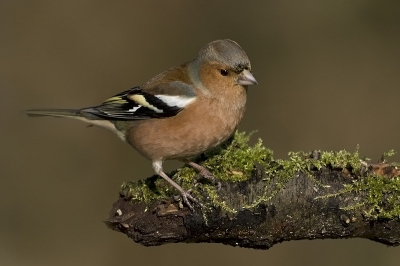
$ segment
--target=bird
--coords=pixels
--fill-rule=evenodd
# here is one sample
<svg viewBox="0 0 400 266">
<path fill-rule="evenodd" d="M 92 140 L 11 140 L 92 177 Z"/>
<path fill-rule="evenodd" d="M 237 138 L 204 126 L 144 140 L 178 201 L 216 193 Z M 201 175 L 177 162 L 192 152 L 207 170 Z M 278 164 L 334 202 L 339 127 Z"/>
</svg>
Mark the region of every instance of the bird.
<svg viewBox="0 0 400 266">
<path fill-rule="evenodd" d="M 166 174 L 163 169 L 163 161 L 168 160 L 180 160 L 192 167 L 205 177 L 213 176 L 208 169 L 194 162 L 193 158 L 221 144 L 233 135 L 245 112 L 247 92 L 248 86 L 258 84 L 251 70 L 250 60 L 245 52 L 238 43 L 229 39 L 221 39 L 206 44 L 199 52 L 195 59 L 169 69 L 155 76 L 141 86 L 137 86 L 115 95 L 97 106 L 78 109 L 34 109 L 26 110 L 26 114 L 31 117 L 46 116 L 71 118 L 83 121 L 89 124 L 107 129 L 114 133 L 122 140 L 130 145 L 151 162 L 154 172 L 179 191 L 185 204 L 193 210 L 192 204 L 198 203 L 197 199 L 190 194 L 190 190 L 186 191 Z"/>
</svg>

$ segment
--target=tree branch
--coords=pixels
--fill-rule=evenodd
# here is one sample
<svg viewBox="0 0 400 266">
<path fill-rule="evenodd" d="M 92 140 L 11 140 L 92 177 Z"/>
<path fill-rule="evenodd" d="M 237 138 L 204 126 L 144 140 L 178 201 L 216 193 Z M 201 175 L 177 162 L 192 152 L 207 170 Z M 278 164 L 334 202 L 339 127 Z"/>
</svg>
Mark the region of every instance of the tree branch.
<svg viewBox="0 0 400 266">
<path fill-rule="evenodd" d="M 106 223 L 109 228 L 122 232 L 135 241 L 146 246 L 152 246 L 167 243 L 185 242 L 189 243 L 206 242 L 223 243 L 228 245 L 260 249 L 268 249 L 278 242 L 305 239 L 365 238 L 391 246 L 400 245 L 400 191 L 399 172 L 395 166 L 382 162 L 375 164 L 369 164 L 361 160 L 359 168 L 350 161 L 356 157 L 346 156 L 348 162 L 342 167 L 336 167 L 344 161 L 339 162 L 340 152 L 336 153 L 327 161 L 326 153 L 314 152 L 311 155 L 296 153 L 287 161 L 270 159 L 262 162 L 256 162 L 250 177 L 243 181 L 223 181 L 219 190 L 209 184 L 198 182 L 194 193 L 205 206 L 192 212 L 173 196 L 173 191 L 169 192 L 170 198 L 159 192 L 168 186 L 156 177 L 130 184 L 134 184 L 155 190 L 161 197 L 146 202 L 125 185 L 122 190 L 119 198 L 114 204 Z"/>
</svg>

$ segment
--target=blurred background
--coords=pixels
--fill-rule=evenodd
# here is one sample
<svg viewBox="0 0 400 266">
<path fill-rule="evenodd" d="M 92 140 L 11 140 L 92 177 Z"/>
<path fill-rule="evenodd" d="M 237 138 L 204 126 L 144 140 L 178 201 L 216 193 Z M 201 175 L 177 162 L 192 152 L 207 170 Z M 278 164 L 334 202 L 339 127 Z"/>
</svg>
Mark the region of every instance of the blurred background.
<svg viewBox="0 0 400 266">
<path fill-rule="evenodd" d="M 108 97 L 146 81 L 163 70 L 194 58 L 201 47 L 212 40 L 227 38 L 235 40 L 244 48 L 252 62 L 252 70 L 260 85 L 249 87 L 248 108 L 240 127 L 244 131 L 258 130 L 253 139 L 262 138 L 266 146 L 274 150 L 275 158 L 287 158 L 288 151 L 320 149 L 327 150 L 354 150 L 359 143 L 361 155 L 377 160 L 383 152 L 393 149 L 400 151 L 399 133 L 400 127 L 400 1 L 345 0 L 325 1 L 140 1 L 33 1 L 1 0 L 0 5 L 0 148 L 0 265 L 211 265 L 341 265 L 399 265 L 400 248 L 391 248 L 363 239 L 298 241 L 279 244 L 267 251 L 228 247 L 220 244 L 172 244 L 149 248 L 143 247 L 119 233 L 107 229 L 103 223 L 123 181 L 141 179 L 153 174 L 150 163 L 111 133 L 99 128 L 88 128 L 81 122 L 55 118 L 29 119 L 22 113 L 24 109 L 45 107 L 76 108 L 99 104 Z M 167 170 L 173 170 L 180 163 L 167 163 Z M 400 161 L 397 154 L 392 160 Z"/>
</svg>

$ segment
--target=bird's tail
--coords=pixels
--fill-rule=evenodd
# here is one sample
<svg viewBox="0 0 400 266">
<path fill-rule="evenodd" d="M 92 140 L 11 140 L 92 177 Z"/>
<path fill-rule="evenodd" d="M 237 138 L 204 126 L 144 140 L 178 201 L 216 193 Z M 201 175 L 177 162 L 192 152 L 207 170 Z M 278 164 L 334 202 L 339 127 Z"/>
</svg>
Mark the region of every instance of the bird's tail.
<svg viewBox="0 0 400 266">
<path fill-rule="evenodd" d="M 30 117 L 42 117 L 46 116 L 57 117 L 64 117 L 77 119 L 86 122 L 91 123 L 91 121 L 99 120 L 103 120 L 103 118 L 93 113 L 94 112 L 92 106 L 91 108 L 75 109 L 34 109 L 26 110 L 25 113 Z"/>
<path fill-rule="evenodd" d="M 51 116 L 54 117 L 66 117 L 75 118 L 82 117 L 82 115 L 81 110 L 75 109 L 33 109 L 29 110 L 26 110 L 26 114 L 31 117 Z"/>
<path fill-rule="evenodd" d="M 113 123 L 99 116 L 92 113 L 94 109 L 92 108 L 85 108 L 83 109 L 37 109 L 25 110 L 26 114 L 30 117 L 42 117 L 46 116 L 57 117 L 64 117 L 76 119 L 90 124 L 96 126 L 104 128 L 110 130 L 115 133 L 125 142 L 125 136 L 117 129 Z"/>
</svg>

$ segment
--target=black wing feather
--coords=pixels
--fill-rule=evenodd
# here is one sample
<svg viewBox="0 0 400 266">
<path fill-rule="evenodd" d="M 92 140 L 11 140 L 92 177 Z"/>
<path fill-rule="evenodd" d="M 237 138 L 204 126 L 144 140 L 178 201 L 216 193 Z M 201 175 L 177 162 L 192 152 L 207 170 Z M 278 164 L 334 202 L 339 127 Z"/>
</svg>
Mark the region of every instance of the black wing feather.
<svg viewBox="0 0 400 266">
<path fill-rule="evenodd" d="M 164 118 L 174 116 L 184 109 L 176 106 L 170 106 L 155 96 L 151 94 L 144 92 L 138 86 L 115 95 L 98 106 L 82 109 L 81 112 L 85 112 L 99 116 L 106 119 L 125 120 L 138 120 L 154 118 Z M 148 103 L 162 112 L 157 112 L 154 110 L 139 104 L 129 98 L 129 97 L 134 95 L 140 95 L 144 97 Z"/>
</svg>

